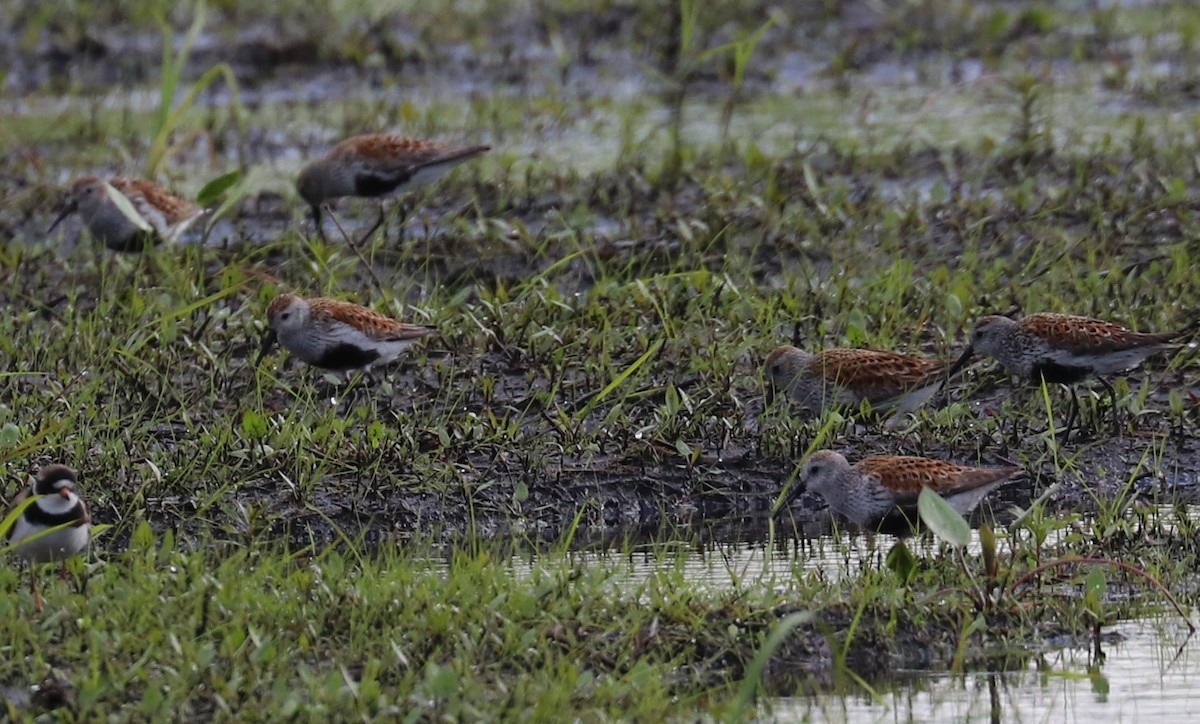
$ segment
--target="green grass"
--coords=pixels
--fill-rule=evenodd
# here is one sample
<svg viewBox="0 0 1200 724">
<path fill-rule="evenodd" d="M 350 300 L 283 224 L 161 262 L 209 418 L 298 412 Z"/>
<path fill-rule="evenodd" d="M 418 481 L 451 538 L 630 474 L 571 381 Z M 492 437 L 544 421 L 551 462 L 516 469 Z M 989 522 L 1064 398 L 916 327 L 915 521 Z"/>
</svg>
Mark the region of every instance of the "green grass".
<svg viewBox="0 0 1200 724">
<path fill-rule="evenodd" d="M 695 645 L 678 634 L 695 629 L 698 612 L 679 606 L 630 607 L 625 597 L 608 593 L 614 573 L 599 566 L 578 569 L 566 561 L 540 562 L 516 575 L 508 562 L 487 555 L 390 548 L 366 559 L 334 552 L 291 554 L 261 541 L 246 549 L 233 541 L 199 550 L 137 535 L 128 549 L 90 567 L 85 595 L 52 584 L 52 612 L 42 619 L 23 615 L 24 601 L 12 596 L 4 599 L 10 659 L 37 681 L 51 666 L 73 682 L 79 712 L 108 711 L 135 718 L 235 716 L 238 712 L 257 712 L 256 718 L 275 719 L 294 716 L 395 717 L 414 712 L 447 717 L 528 716 L 545 721 L 564 709 L 589 717 L 619 711 L 659 719 L 676 706 L 657 668 L 685 664 Z M 611 637 L 609 625 L 616 616 L 629 628 Z M 652 623 L 661 637 L 642 644 Z M 4 678 L 11 681 L 16 667 L 9 666 Z"/>
<path fill-rule="evenodd" d="M 239 89 L 246 110 L 236 127 L 205 93 L 160 136 L 154 108 L 103 103 L 88 88 L 42 89 L 0 132 L 5 178 L 19 179 L 0 208 L 0 450 L 7 496 L 39 461 L 76 465 L 95 520 L 112 524 L 66 584 L 46 575 L 47 615 L 36 617 L 18 567 L 1 568 L 2 687 L 22 689 L 54 672 L 75 686 L 75 716 L 231 718 L 237 713 L 481 719 L 740 718 L 767 695 L 812 691 L 877 694 L 916 659 L 945 672 L 1024 666 L 1050 635 L 1088 636 L 1120 618 L 1174 615 L 1166 590 L 1185 606 L 1196 604 L 1195 510 L 1169 485 L 1143 495 L 1144 482 L 1196 474 L 1196 353 L 1157 357 L 1116 385 L 1123 429 L 1112 437 L 1105 397 L 1079 390 L 1089 428 L 1082 439 L 1061 444 L 1042 431 L 1066 412 L 1062 390 L 1018 387 L 983 363 L 904 429 L 880 432 L 853 413 L 802 422 L 780 405 L 763 410 L 761 362 L 778 344 L 865 346 L 947 356 L 957 353 L 977 316 L 1011 310 L 1086 313 L 1153 330 L 1181 327 L 1199 312 L 1192 124 L 1167 92 L 1148 108 L 1132 83 L 1095 84 L 1112 70 L 1086 61 L 1101 42 L 1062 34 L 1107 22 L 1103 48 L 1153 36 L 1136 10 L 1096 18 L 1057 7 L 1026 17 L 1004 6 L 920 3 L 884 13 L 877 31 L 839 49 L 836 13 L 815 2 L 787 18 L 746 2 L 694 18 L 676 156 L 660 81 L 670 75 L 661 10 L 617 3 L 532 9 L 570 66 L 586 29 L 612 14 L 620 19 L 594 50 L 603 59 L 636 57 L 646 94 L 573 94 L 540 79 L 516 93 L 462 95 L 440 53 L 464 42 L 482 57 L 479 74 L 508 89 L 532 77 L 524 66 L 494 62 L 487 27 L 504 27 L 510 3 L 461 4 L 437 19 L 407 6 L 369 21 L 344 13 L 321 34 L 315 62 L 388 69 L 382 91 L 311 106 Z M 828 568 L 778 567 L 760 575 L 731 563 L 716 586 L 699 584 L 686 567 L 720 520 L 756 519 L 776 501 L 803 453 L 821 445 L 859 456 L 882 451 L 977 461 L 1015 460 L 1031 470 L 1025 501 L 1054 489 L 995 543 L 957 551 L 925 539 L 885 550 L 842 532 L 812 542 Z M 400 239 L 395 225 L 365 247 L 374 274 L 341 242 L 310 239 L 291 188 L 295 163 L 343 134 L 377 128 L 492 142 L 496 150 L 416 198 L 420 217 Z M 141 168 L 152 145 L 172 149 L 164 174 L 189 196 L 246 158 L 245 203 L 227 217 L 259 241 L 222 248 L 168 247 L 124 258 L 42 235 L 63 180 L 99 168 Z M 440 329 L 373 385 L 349 389 L 276 353 L 253 368 L 267 300 L 283 290 L 348 298 Z M 980 53 L 993 80 L 984 83 L 871 86 L 857 74 L 866 57 L 921 50 L 951 62 L 955 47 Z M 774 93 L 768 84 L 799 28 L 833 59 L 802 93 Z M 430 86 L 397 101 L 384 29 L 409 19 Z M 574 548 L 648 518 L 663 518 L 659 544 L 585 556 Z M 135 32 L 157 33 L 157 12 L 182 33 L 192 15 L 151 2 L 121 4 Z M 780 514 L 772 541 L 827 523 L 827 513 L 797 506 Z M 213 2 L 205 28 L 231 38 L 231 3 Z M 69 26 L 110 21 L 99 4 L 77 3 Z M 337 214 L 351 225 L 374 215 L 374 204 L 342 201 Z M 1067 53 L 1077 64 L 1067 79 L 1042 73 L 1040 62 Z M 182 89 L 214 62 L 172 69 Z M 208 157 L 178 139 L 204 138 L 223 150 Z M 933 13 L 941 35 L 906 30 Z M 32 38 L 49 20 L 20 16 Z M 38 104 L 61 89 L 67 110 Z M 708 52 L 742 40 L 740 56 Z M 695 503 L 712 519 L 686 522 Z M 653 570 L 632 570 L 635 550 Z"/>
<path fill-rule="evenodd" d="M 262 718 L 286 718 L 297 712 L 370 718 L 414 715 L 478 718 L 521 716 L 550 721 L 568 710 L 582 718 L 659 718 L 702 709 L 717 717 L 744 711 L 751 690 L 741 680 L 743 671 L 762 673 L 764 645 L 777 670 L 763 681 L 767 694 L 829 688 L 830 682 L 789 673 L 791 665 L 828 667 L 837 691 L 888 685 L 887 671 L 914 656 L 950 667 L 1024 667 L 1030 655 L 1016 653 L 1042 637 L 1090 630 L 1093 621 L 1160 614 L 1165 600 L 1139 577 L 1076 562 L 1077 578 L 1053 578 L 1054 586 L 1028 573 L 1043 560 L 1003 554 L 988 587 L 982 586 L 980 560 L 939 547 L 921 551 L 914 571 L 899 577 L 887 569 L 859 569 L 858 563 L 747 575 L 733 567 L 725 585 L 699 589 L 691 583 L 697 563 L 685 548 L 664 547 L 636 567 L 644 553 L 585 558 L 554 548 L 533 555 L 491 544 L 454 547 L 386 544 L 363 556 L 354 548 L 285 548 L 261 539 L 252 528 L 202 540 L 155 534 L 141 524 L 122 548 L 73 562 L 70 580 L 44 579 L 48 608 L 44 616 L 30 616 L 27 595 L 6 595 L 0 603 L 9 653 L 0 676 L 12 688 L 50 676 L 74 685 L 73 708 L 83 719 L 99 711 L 134 719 L 176 715 L 223 718 L 251 712 Z M 1143 558 L 1141 567 L 1164 579 L 1191 575 L 1185 562 Z M 1114 589 L 1115 600 L 1061 594 L 1064 584 L 1086 578 L 1088 589 Z M 1161 533 L 1174 514 L 1141 509 L 1139 525 Z M 0 586 L 11 591 L 24 583 L 13 569 L 0 570 Z M 1072 549 L 1062 543 L 1045 547 L 1045 553 Z"/>
</svg>

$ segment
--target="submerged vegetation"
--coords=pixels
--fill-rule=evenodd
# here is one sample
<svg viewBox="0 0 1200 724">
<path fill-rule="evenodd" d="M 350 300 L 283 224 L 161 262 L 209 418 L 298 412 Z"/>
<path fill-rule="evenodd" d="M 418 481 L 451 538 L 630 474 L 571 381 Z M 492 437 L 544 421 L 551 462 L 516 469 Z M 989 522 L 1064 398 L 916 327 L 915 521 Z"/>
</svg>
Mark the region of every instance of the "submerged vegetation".
<svg viewBox="0 0 1200 724">
<path fill-rule="evenodd" d="M 336 0 L 256 6 L 210 2 L 202 31 L 186 3 L 77 3 L 54 18 L 28 4 L 4 10 L 10 86 L 21 91 L 0 131 L 4 200 L 0 211 L 0 456 L 8 498 L 40 461 L 74 465 L 95 520 L 111 525 L 63 581 L 46 582 L 47 615 L 36 618 L 16 567 L 0 568 L 5 641 L 0 693 L 15 717 L 64 706 L 78 715 L 298 718 L 309 716 L 583 719 L 742 718 L 767 695 L 828 691 L 879 696 L 899 670 L 1019 670 L 1057 641 L 1085 641 L 1100 662 L 1106 626 L 1133 617 L 1159 616 L 1185 627 L 1197 600 L 1200 362 L 1194 346 L 1114 381 L 1119 412 L 1100 391 L 1081 389 L 1084 434 L 1061 443 L 1052 431 L 1070 397 L 1058 389 L 1017 384 L 983 363 L 898 430 L 851 410 L 807 422 L 764 400 L 760 364 L 776 346 L 864 346 L 951 357 L 981 314 L 1056 310 L 1117 320 L 1139 329 L 1175 329 L 1200 317 L 1196 134 L 1190 78 L 1200 13 L 1180 3 L 1152 22 L 1140 9 L 928 1 L 845 13 L 828 3 L 799 3 L 788 11 L 758 3 L 458 3 L 444 14 Z M 901 542 L 846 533 L 807 497 L 781 509 L 803 454 L 826 446 L 855 457 L 882 452 L 1026 467 L 1030 482 L 997 496 L 986 526 L 968 542 L 960 528 Z M 291 186 L 300 163 L 348 134 L 372 129 L 487 141 L 495 150 L 412 200 L 413 218 L 389 223 L 359 249 L 315 235 Z M 277 353 L 253 367 L 267 302 L 282 291 L 349 299 L 440 330 L 372 383 L 323 376 Z M 73 177 L 146 167 L 183 193 L 222 207 L 205 245 L 168 245 L 137 256 L 111 256 L 67 223 L 64 236 L 42 234 Z M 373 223 L 375 205 L 347 200 L 336 207 L 350 237 Z M 738 567 L 746 546 L 774 564 Z M 720 583 L 695 578 L 701 560 Z M 140 103 L 157 78 L 157 105 Z M 173 45 L 145 43 L 166 29 Z"/>
</svg>

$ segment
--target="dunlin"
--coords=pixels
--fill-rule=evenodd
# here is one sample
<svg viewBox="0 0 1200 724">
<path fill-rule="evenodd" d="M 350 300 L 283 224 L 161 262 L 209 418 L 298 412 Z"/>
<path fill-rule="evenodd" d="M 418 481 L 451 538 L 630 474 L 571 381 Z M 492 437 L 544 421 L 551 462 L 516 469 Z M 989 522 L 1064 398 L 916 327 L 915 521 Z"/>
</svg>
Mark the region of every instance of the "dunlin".
<svg viewBox="0 0 1200 724">
<path fill-rule="evenodd" d="M 340 143 L 325 156 L 306 165 L 300 172 L 297 184 L 300 195 L 309 204 L 319 232 L 321 228 L 321 205 L 328 200 L 349 196 L 364 197 L 379 197 L 408 190 L 419 185 L 431 182 L 462 162 L 491 149 L 486 145 L 456 146 L 429 140 L 410 138 L 395 134 L 370 134 L 352 137 Z"/>
<path fill-rule="evenodd" d="M 919 457 L 880 455 L 865 457 L 852 467 L 843 455 L 831 450 L 823 450 L 814 453 L 803 463 L 800 476 L 801 491 L 807 489 L 818 493 L 832 509 L 861 528 L 874 529 L 886 518 L 899 513 L 914 522 L 918 497 L 922 489 L 928 487 L 944 497 L 954 510 L 965 515 L 992 491 L 1010 481 L 1021 471 L 1021 467 L 974 468 L 940 460 Z"/>
<path fill-rule="evenodd" d="M 1194 325 L 1170 332 L 1156 333 L 1139 333 L 1114 323 L 1086 317 L 1052 313 L 1037 313 L 1017 320 L 995 315 L 985 316 L 977 322 L 968 346 L 951 368 L 950 375 L 956 374 L 975 353 L 993 357 L 1014 375 L 1029 381 L 1065 384 L 1070 388 L 1073 405 L 1066 432 L 1070 432 L 1072 421 L 1078 409 L 1078 401 L 1072 385 L 1090 377 L 1098 379 L 1108 392 L 1115 412 L 1115 391 L 1103 376 L 1132 369 L 1153 354 L 1178 350 L 1182 345 L 1171 342 L 1190 332 Z"/>
<path fill-rule="evenodd" d="M 37 474 L 31 493 L 40 497 L 25 508 L 7 533 L 9 543 L 13 548 L 14 553 L 30 561 L 31 589 L 37 610 L 41 611 L 45 605 L 37 588 L 36 565 L 56 561 L 62 561 L 83 551 L 89 542 L 90 532 L 90 519 L 86 506 L 76 493 L 77 473 L 64 465 L 53 464 L 42 467 Z M 15 504 L 22 502 L 30 493 L 28 491 L 19 496 Z"/>
<path fill-rule="evenodd" d="M 106 180 L 93 176 L 85 176 L 72 185 L 65 208 L 46 231 L 51 232 L 69 214 L 77 212 L 92 235 L 109 249 L 130 252 L 139 251 L 164 241 L 177 242 L 187 229 L 208 212 L 195 204 L 179 198 L 160 186 L 144 179 L 119 176 Z"/>
<path fill-rule="evenodd" d="M 276 297 L 267 308 L 268 330 L 264 337 L 256 367 L 276 341 L 308 364 L 325 369 L 348 373 L 361 369 L 369 374 L 373 367 L 390 363 L 417 340 L 436 331 L 433 327 L 412 324 L 396 320 L 355 304 L 326 298 L 304 298 L 291 294 L 283 294 Z"/>
<path fill-rule="evenodd" d="M 807 414 L 816 414 L 834 406 L 859 405 L 865 401 L 878 408 L 896 407 L 895 419 L 916 409 L 940 388 L 947 365 L 946 361 L 867 349 L 832 348 L 810 353 L 791 346 L 781 346 L 770 354 L 765 363 L 765 369 L 772 392 L 786 392 L 797 406 Z"/>
</svg>

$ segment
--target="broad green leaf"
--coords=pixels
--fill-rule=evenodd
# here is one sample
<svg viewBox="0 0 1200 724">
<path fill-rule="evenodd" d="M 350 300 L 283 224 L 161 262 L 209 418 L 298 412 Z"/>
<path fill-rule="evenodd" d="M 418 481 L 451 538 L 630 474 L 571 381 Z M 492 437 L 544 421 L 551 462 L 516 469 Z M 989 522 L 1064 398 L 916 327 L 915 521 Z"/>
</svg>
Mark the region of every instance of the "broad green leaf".
<svg viewBox="0 0 1200 724">
<path fill-rule="evenodd" d="M 918 513 L 923 522 L 940 538 L 953 546 L 960 547 L 966 546 L 970 542 L 971 530 L 969 525 L 962 515 L 955 511 L 945 499 L 930 488 L 923 488 L 918 499 Z"/>
<path fill-rule="evenodd" d="M 110 184 L 105 183 L 104 188 L 110 199 L 114 204 L 141 232 L 154 233 L 154 229 L 137 210 L 126 196 Z"/>
<path fill-rule="evenodd" d="M 211 180 L 201 189 L 195 202 L 202 207 L 207 207 L 217 202 L 223 194 L 239 182 L 243 175 L 240 171 L 233 171 Z"/>
</svg>

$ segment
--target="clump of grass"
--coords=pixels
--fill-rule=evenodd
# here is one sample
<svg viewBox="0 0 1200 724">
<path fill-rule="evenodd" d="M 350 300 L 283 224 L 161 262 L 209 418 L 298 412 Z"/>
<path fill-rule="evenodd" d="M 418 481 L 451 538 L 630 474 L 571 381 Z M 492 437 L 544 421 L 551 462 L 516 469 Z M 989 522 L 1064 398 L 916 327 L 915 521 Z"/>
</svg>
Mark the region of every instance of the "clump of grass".
<svg viewBox="0 0 1200 724">
<path fill-rule="evenodd" d="M 224 62 L 214 65 L 199 77 L 183 97 L 176 103 L 176 94 L 194 44 L 205 25 L 206 3 L 202 1 L 194 4 L 194 17 L 176 52 L 172 51 L 174 32 L 164 20 L 160 20 L 163 36 L 163 51 L 160 72 L 160 98 L 145 163 L 145 174 L 150 178 L 157 177 L 172 154 L 195 136 L 195 132 L 185 134 L 183 138 L 172 141 L 181 128 L 184 118 L 192 109 L 198 97 L 218 78 L 223 79 L 231 94 L 231 116 L 235 125 L 242 114 L 238 93 L 238 85 L 232 68 Z"/>
<path fill-rule="evenodd" d="M 40 621 L 20 614 L 24 595 L 5 596 L 7 636 L 15 654 L 0 667 L 0 679 L 18 686 L 41 680 L 49 670 L 73 683 L 75 714 L 234 716 L 244 710 L 352 712 L 368 718 L 394 715 L 415 706 L 438 715 L 496 717 L 515 710 L 539 717 L 570 710 L 581 715 L 615 710 L 658 719 L 703 711 L 737 720 L 745 717 L 757 689 L 767 694 L 827 686 L 791 672 L 793 663 L 810 670 L 815 656 L 853 689 L 873 690 L 870 682 L 888 676 L 888 660 L 914 645 L 958 671 L 995 658 L 990 651 L 1076 625 L 1084 632 L 1142 607 L 1125 578 L 1096 573 L 1102 561 L 1065 556 L 1037 566 L 995 552 L 991 538 L 977 556 L 962 549 L 926 549 L 904 569 L 863 570 L 858 562 L 838 567 L 835 583 L 809 567 L 782 578 L 727 567 L 728 584 L 700 589 L 687 584 L 696 567 L 685 546 L 660 546 L 649 564 L 632 569 L 633 549 L 585 560 L 557 545 L 532 555 L 480 539 L 449 547 L 426 540 L 378 546 L 367 554 L 352 534 L 330 547 L 282 547 L 251 528 L 197 538 L 154 532 L 145 521 L 133 524 L 124 549 L 73 562 L 71 579 L 46 585 L 49 615 Z M 1081 598 L 1032 593 L 1039 577 L 1074 570 L 1088 593 Z M 12 569 L 0 570 L 0 588 L 20 586 Z M 1148 576 L 1128 565 L 1110 561 L 1113 571 Z M 1076 580 L 1057 578 L 1054 591 Z M 925 599 L 937 590 L 937 607 Z"/>
<path fill-rule="evenodd" d="M 75 705 L 80 714 L 108 711 L 143 717 L 188 713 L 193 716 L 233 716 L 245 711 L 354 713 L 364 717 L 394 716 L 415 706 L 447 716 L 492 715 L 518 710 L 542 717 L 563 709 L 602 712 L 613 707 L 657 718 L 677 708 L 676 694 L 696 702 L 697 686 L 670 687 L 666 670 L 687 659 L 693 645 L 678 635 L 696 632 L 696 612 L 628 606 L 602 566 L 579 570 L 562 559 L 540 561 L 516 577 L 508 564 L 485 553 L 444 555 L 427 548 L 386 549 L 369 558 L 331 551 L 292 554 L 267 544 L 239 550 L 226 543 L 195 550 L 169 535 L 157 540 L 144 525 L 135 530 L 128 549 L 76 573 L 86 590 L 54 586 L 52 607 L 72 614 L 39 622 L 9 610 L 10 640 L 19 657 L 9 658 L 1 675 L 5 681 L 39 681 L 51 663 L 75 684 Z M 614 615 L 628 626 L 621 637 L 607 637 Z"/>
</svg>

